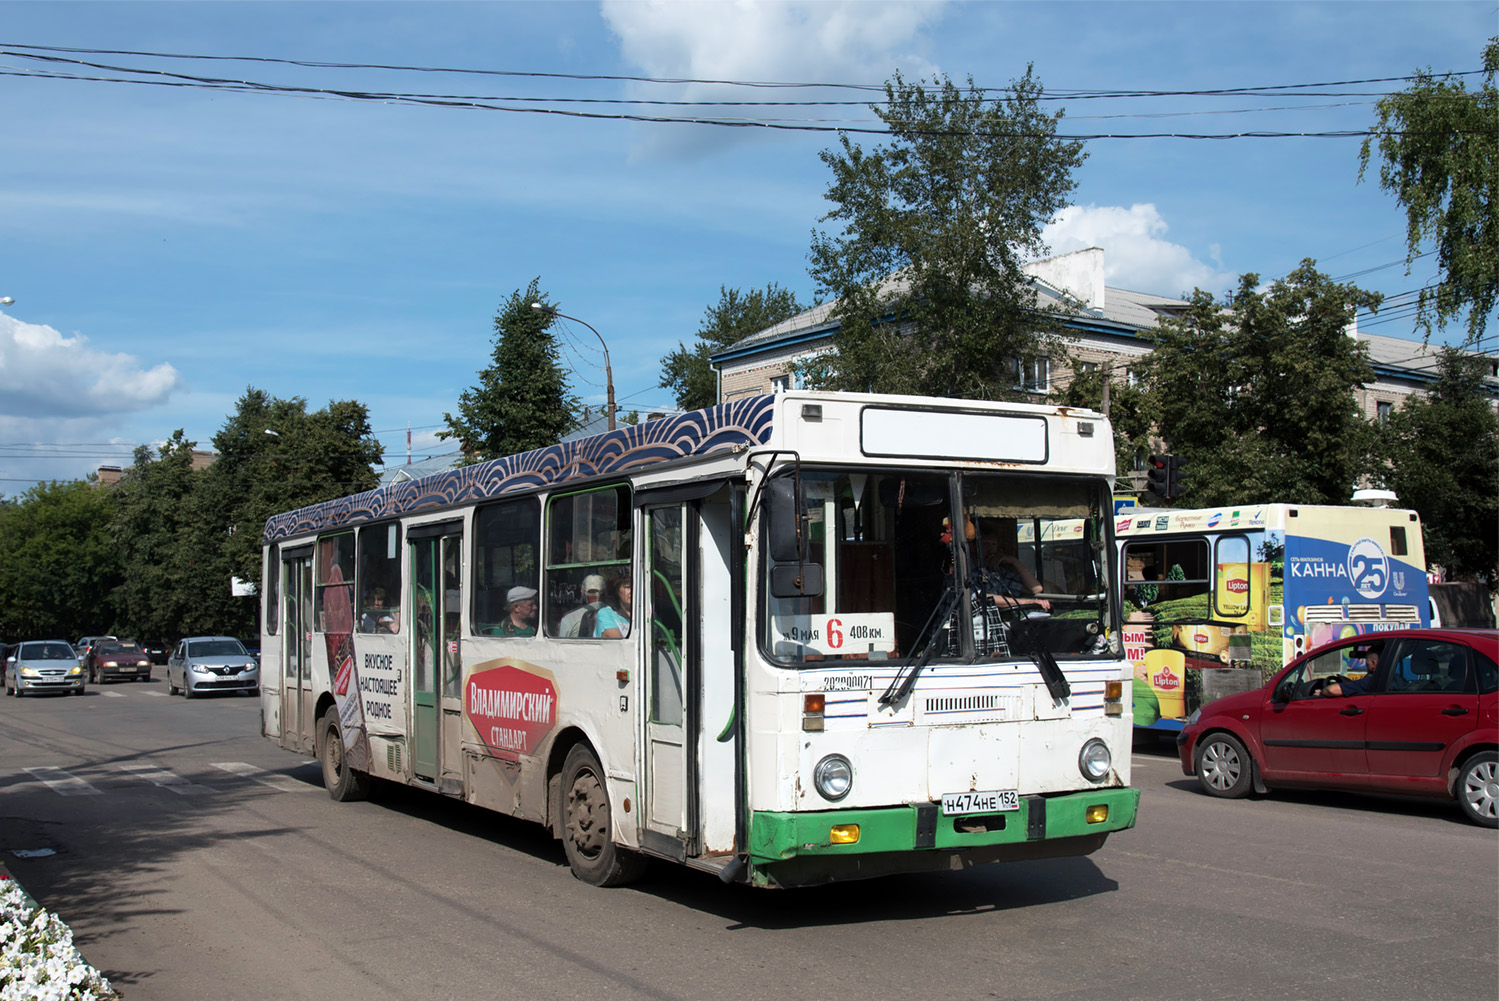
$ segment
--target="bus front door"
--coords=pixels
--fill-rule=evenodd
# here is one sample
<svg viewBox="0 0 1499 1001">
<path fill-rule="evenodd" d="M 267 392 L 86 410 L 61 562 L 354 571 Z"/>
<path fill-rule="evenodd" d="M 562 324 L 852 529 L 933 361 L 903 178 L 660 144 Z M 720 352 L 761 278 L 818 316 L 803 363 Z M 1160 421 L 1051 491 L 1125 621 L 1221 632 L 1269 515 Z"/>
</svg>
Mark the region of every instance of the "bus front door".
<svg viewBox="0 0 1499 1001">
<path fill-rule="evenodd" d="M 691 838 L 688 820 L 688 760 L 686 738 L 690 702 L 684 698 L 689 657 L 691 603 L 686 579 L 687 555 L 691 553 L 683 504 L 646 509 L 646 555 L 643 588 L 648 596 L 643 621 L 648 634 L 644 638 L 646 715 L 643 770 L 645 807 L 642 845 L 680 859 L 689 851 Z"/>
<path fill-rule="evenodd" d="M 413 576 L 412 683 L 412 766 L 416 778 L 445 787 L 462 787 L 458 741 L 460 735 L 462 674 L 460 637 L 462 532 L 457 524 L 430 529 L 414 528 L 408 533 Z"/>
<path fill-rule="evenodd" d="M 306 554 L 286 557 L 283 561 L 284 638 L 282 648 L 281 725 L 283 746 L 310 754 L 314 752 L 316 722 L 312 714 L 312 667 L 313 597 L 311 548 Z"/>
</svg>

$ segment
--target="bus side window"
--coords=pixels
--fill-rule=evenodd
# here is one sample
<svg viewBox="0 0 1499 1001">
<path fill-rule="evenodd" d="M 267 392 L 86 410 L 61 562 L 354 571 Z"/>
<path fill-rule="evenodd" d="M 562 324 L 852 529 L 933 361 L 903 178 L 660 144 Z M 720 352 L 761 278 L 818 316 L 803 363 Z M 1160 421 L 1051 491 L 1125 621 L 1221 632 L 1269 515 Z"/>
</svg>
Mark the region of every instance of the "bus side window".
<svg viewBox="0 0 1499 1001">
<path fill-rule="evenodd" d="M 547 513 L 547 555 L 542 614 L 543 630 L 547 636 L 569 639 L 592 639 L 600 635 L 599 620 L 615 623 L 628 619 L 630 608 L 620 604 L 618 584 L 631 576 L 632 524 L 631 494 L 627 485 L 613 485 L 599 489 L 550 498 Z"/>
<path fill-rule="evenodd" d="M 1391 555 L 1400 556 L 1408 555 L 1406 532 L 1404 526 L 1390 526 L 1390 549 Z"/>
<path fill-rule="evenodd" d="M 400 527 L 392 523 L 361 528 L 358 537 L 358 609 L 358 630 L 362 633 L 394 633 L 399 631 L 402 585 L 400 551 Z"/>
<path fill-rule="evenodd" d="M 509 614 L 507 593 L 515 586 L 537 590 L 539 574 L 540 504 L 536 497 L 527 497 L 483 506 L 477 510 L 474 519 L 473 590 L 471 620 L 473 633 L 484 635 L 498 635 Z"/>
</svg>

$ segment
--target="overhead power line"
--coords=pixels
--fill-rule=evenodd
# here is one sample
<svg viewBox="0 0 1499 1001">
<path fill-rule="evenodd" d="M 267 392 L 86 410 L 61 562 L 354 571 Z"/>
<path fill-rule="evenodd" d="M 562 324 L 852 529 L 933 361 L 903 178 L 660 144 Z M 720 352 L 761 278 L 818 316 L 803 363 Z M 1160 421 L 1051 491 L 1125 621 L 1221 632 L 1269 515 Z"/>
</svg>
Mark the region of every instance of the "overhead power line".
<svg viewBox="0 0 1499 1001">
<path fill-rule="evenodd" d="M 848 101 L 672 101 L 638 98 L 585 98 L 402 93 L 257 82 L 111 64 L 43 53 L 124 56 L 137 58 L 253 62 L 325 69 L 461 74 L 554 80 L 710 85 L 776 89 L 821 88 L 878 91 L 884 87 L 866 84 L 713 80 L 692 78 L 669 78 L 321 62 L 264 57 L 219 56 L 11 44 L 0 54 L 55 65 L 75 66 L 123 76 L 95 76 L 56 70 L 3 69 L 0 75 L 23 77 L 265 94 L 331 100 L 662 124 L 688 124 L 727 128 L 759 128 L 783 131 L 889 134 L 886 127 L 853 120 L 677 115 L 582 110 L 581 105 L 667 106 L 688 108 L 735 107 L 842 107 L 868 104 Z M 1051 101 L 1174 97 L 1279 96 L 1377 97 L 1383 94 L 1312 89 L 1404 81 L 1406 76 L 1348 81 L 1171 91 L 1124 90 L 1047 92 L 1041 99 Z M 1379 130 L 1249 130 L 1225 132 L 1072 133 L 1057 137 L 1073 141 L 1115 139 L 1357 138 L 1386 133 Z M 1327 110 L 1352 103 L 1330 105 L 1092 116 L 1093 120 L 1177 117 L 1191 115 Z M 1001 137 L 1016 134 L 980 131 L 973 134 Z M 1466 71 L 1446 76 L 1461 76 L 1480 71 Z M 994 89 L 974 87 L 982 93 Z"/>
</svg>

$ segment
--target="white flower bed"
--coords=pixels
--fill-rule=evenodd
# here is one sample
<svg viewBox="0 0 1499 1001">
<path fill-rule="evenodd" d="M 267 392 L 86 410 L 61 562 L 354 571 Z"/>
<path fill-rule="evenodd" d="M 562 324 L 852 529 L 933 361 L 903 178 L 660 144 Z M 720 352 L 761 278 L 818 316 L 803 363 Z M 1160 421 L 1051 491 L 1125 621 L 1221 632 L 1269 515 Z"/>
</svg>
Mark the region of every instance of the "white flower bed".
<svg viewBox="0 0 1499 1001">
<path fill-rule="evenodd" d="M 57 915 L 33 904 L 13 880 L 0 881 L 0 1001 L 99 1001 L 116 997 L 109 982 L 94 968 L 87 963 L 73 945 L 71 930 Z"/>
</svg>

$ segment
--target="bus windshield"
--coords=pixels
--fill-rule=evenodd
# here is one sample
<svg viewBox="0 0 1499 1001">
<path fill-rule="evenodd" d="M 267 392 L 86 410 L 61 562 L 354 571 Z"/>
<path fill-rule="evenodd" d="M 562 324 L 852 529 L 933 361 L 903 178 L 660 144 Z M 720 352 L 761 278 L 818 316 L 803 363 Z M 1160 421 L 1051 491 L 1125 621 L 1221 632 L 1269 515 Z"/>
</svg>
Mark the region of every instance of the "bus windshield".
<svg viewBox="0 0 1499 1001">
<path fill-rule="evenodd" d="M 1108 586 L 1112 552 L 1105 539 L 1110 500 L 1102 480 L 1027 474 L 942 474 L 910 470 L 846 471 L 802 469 L 800 476 L 808 542 L 806 559 L 823 567 L 823 593 L 814 597 L 776 597 L 764 586 L 764 645 L 773 660 L 796 667 L 833 658 L 876 661 L 911 656 L 934 644 L 934 658 L 951 660 L 1026 659 L 1042 648 L 1059 659 L 1119 655 Z"/>
</svg>

